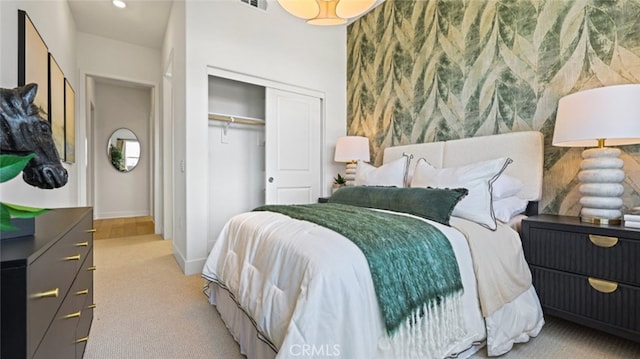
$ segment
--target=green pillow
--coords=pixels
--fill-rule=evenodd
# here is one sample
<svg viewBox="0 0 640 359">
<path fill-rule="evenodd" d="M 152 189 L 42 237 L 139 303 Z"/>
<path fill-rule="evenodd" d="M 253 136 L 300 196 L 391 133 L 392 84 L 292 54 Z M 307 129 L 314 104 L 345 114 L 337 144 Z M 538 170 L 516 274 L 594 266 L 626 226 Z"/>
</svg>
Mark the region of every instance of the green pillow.
<svg viewBox="0 0 640 359">
<path fill-rule="evenodd" d="M 464 188 L 451 189 L 429 188 L 407 188 L 364 186 L 348 186 L 338 190 L 329 198 L 328 203 L 335 203 L 407 213 L 448 225 L 451 214 L 456 204 L 467 195 L 468 191 Z"/>
</svg>

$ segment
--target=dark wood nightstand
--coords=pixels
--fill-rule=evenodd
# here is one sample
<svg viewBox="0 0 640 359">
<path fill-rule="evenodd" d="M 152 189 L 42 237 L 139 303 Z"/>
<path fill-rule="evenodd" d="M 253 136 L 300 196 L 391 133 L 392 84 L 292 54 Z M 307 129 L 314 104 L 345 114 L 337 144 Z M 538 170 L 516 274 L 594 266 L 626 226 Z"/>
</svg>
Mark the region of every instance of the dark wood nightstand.
<svg viewBox="0 0 640 359">
<path fill-rule="evenodd" d="M 635 341 L 640 343 L 640 230 L 619 225 L 596 225 L 580 222 L 579 217 L 540 215 L 530 217 L 522 221 L 522 241 L 525 257 L 530 266 L 533 278 L 533 282 L 545 313 L 562 318 Z"/>
</svg>

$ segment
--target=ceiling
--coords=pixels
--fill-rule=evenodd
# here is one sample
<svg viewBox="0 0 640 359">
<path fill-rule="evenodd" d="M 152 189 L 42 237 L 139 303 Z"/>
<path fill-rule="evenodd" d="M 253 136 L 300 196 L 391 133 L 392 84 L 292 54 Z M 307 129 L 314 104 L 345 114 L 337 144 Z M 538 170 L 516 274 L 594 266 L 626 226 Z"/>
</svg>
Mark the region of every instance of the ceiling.
<svg viewBox="0 0 640 359">
<path fill-rule="evenodd" d="M 115 7 L 110 0 L 67 0 L 78 31 L 154 49 L 161 49 L 164 36 L 173 0 L 125 0 L 127 7 L 123 9 Z M 371 9 L 381 4 L 385 0 L 376 0 Z M 354 21 L 358 18 L 352 18 L 349 23 Z"/>
<path fill-rule="evenodd" d="M 76 24 L 77 31 L 91 34 L 150 48 L 161 49 L 164 36 L 173 0 L 125 0 L 128 6 L 122 10 L 116 7 L 108 0 L 68 0 L 71 12 Z"/>
</svg>

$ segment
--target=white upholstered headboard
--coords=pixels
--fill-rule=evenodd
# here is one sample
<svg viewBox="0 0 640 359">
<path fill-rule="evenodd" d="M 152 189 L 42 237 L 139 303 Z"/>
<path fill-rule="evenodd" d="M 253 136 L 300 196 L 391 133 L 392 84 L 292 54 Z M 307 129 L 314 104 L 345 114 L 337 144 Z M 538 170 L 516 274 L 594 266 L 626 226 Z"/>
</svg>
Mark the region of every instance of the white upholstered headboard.
<svg viewBox="0 0 640 359">
<path fill-rule="evenodd" d="M 413 169 L 420 158 L 424 158 L 432 165 L 438 168 L 461 166 L 481 161 L 504 157 L 509 157 L 514 161 L 506 168 L 505 173 L 522 181 L 524 185 L 523 189 L 518 193 L 518 197 L 531 201 L 539 201 L 542 197 L 543 163 L 543 134 L 536 131 L 521 131 L 495 135 L 475 137 L 455 140 L 390 147 L 384 150 L 383 164 L 404 156 L 403 153 L 412 154 L 413 158 L 411 162 L 410 173 L 413 173 Z"/>
</svg>

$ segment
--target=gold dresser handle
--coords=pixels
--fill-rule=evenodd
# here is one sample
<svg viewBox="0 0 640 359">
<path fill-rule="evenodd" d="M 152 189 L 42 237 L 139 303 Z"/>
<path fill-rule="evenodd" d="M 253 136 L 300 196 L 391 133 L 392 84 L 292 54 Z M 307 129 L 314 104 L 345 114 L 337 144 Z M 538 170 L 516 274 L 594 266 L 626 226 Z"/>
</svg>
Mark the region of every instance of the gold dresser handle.
<svg viewBox="0 0 640 359">
<path fill-rule="evenodd" d="M 618 242 L 618 238 L 614 237 L 605 236 L 589 234 L 589 238 L 592 243 L 597 246 L 605 248 L 609 248 L 615 246 Z"/>
<path fill-rule="evenodd" d="M 63 319 L 67 319 L 76 318 L 81 316 L 81 311 L 80 311 L 73 313 L 63 316 Z"/>
<path fill-rule="evenodd" d="M 89 290 L 87 289 L 83 289 L 85 290 L 76 291 L 75 294 L 78 295 L 85 295 L 89 293 Z"/>
<path fill-rule="evenodd" d="M 38 293 L 31 295 L 31 298 L 34 299 L 38 299 L 52 297 L 57 298 L 59 295 L 59 288 L 55 288 L 55 289 Z"/>
<path fill-rule="evenodd" d="M 91 304 L 87 306 L 87 309 L 94 309 L 96 308 L 96 304 Z"/>
<path fill-rule="evenodd" d="M 63 258 L 65 261 L 80 260 L 80 254 L 75 255 L 71 256 L 70 256 Z"/>
<path fill-rule="evenodd" d="M 77 339 L 75 342 L 75 343 L 79 343 L 88 341 L 89 337 L 87 336 L 85 336 L 85 337 Z"/>
<path fill-rule="evenodd" d="M 89 242 L 87 241 L 83 242 L 79 242 L 74 245 L 77 247 L 85 247 L 89 245 Z"/>
<path fill-rule="evenodd" d="M 88 271 L 94 271 L 96 270 L 96 266 L 91 266 L 86 269 Z"/>
<path fill-rule="evenodd" d="M 588 281 L 592 288 L 600 292 L 605 293 L 611 293 L 617 290 L 618 286 L 618 284 L 617 283 L 590 277 L 589 276 Z"/>
<path fill-rule="evenodd" d="M 93 233 L 97 231 L 97 229 L 93 228 L 91 229 L 89 229 L 84 232 L 88 233 Z"/>
</svg>

